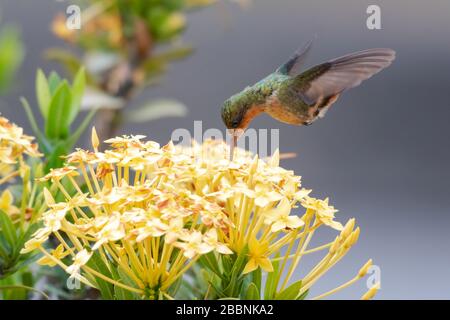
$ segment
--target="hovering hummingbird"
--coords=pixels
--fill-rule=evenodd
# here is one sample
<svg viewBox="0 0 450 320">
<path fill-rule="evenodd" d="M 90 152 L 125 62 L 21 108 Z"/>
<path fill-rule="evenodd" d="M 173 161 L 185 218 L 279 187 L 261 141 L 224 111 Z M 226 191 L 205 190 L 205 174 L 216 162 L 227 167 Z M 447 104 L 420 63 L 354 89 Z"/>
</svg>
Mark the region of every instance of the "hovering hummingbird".
<svg viewBox="0 0 450 320">
<path fill-rule="evenodd" d="M 348 89 L 358 86 L 362 82 L 390 65 L 395 58 L 395 50 L 384 48 L 370 49 L 349 54 L 317 65 L 301 73 L 300 69 L 313 41 L 309 41 L 304 47 L 297 51 L 288 61 L 267 77 L 252 86 L 247 87 L 241 92 L 234 95 L 225 101 L 221 111 L 222 118 L 227 128 L 239 133 L 234 133 L 236 143 L 237 136 L 245 130 L 254 117 L 263 112 L 267 113 L 272 117 L 284 123 L 296 125 L 309 125 L 316 120 L 323 117 L 332 104 L 337 100 L 341 93 Z"/>
</svg>

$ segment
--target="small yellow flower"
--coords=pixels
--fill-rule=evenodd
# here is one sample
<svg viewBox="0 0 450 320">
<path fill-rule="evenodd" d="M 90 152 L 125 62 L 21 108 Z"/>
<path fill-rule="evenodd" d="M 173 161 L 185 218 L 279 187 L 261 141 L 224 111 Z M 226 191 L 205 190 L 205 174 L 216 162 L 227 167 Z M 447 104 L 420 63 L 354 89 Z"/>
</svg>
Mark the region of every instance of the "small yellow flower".
<svg viewBox="0 0 450 320">
<path fill-rule="evenodd" d="M 50 254 L 57 260 L 61 260 L 71 253 L 69 251 L 65 251 L 64 247 L 61 243 L 58 247 L 51 251 Z M 44 256 L 38 260 L 37 263 L 41 265 L 45 265 L 51 267 L 57 266 L 56 265 L 56 261 L 47 256 Z"/>
<path fill-rule="evenodd" d="M 180 217 L 176 217 L 178 218 L 171 219 L 165 233 L 165 239 L 167 243 L 172 243 L 176 241 L 179 238 L 183 231 L 184 225 L 183 219 Z"/>
<path fill-rule="evenodd" d="M 89 252 L 85 249 L 83 249 L 76 254 L 73 260 L 74 261 L 72 265 L 66 268 L 66 272 L 70 274 L 70 277 L 76 277 L 79 273 L 80 268 L 84 266 L 89 260 L 94 252 Z"/>
<path fill-rule="evenodd" d="M 225 254 L 231 254 L 234 252 L 230 249 L 224 244 L 218 241 L 218 234 L 216 229 L 210 229 L 204 236 L 204 240 L 206 244 L 214 248 L 218 253 Z"/>
<path fill-rule="evenodd" d="M 165 234 L 168 228 L 168 226 L 162 222 L 159 218 L 152 218 L 146 222 L 146 225 L 138 229 L 136 229 L 137 236 L 136 241 L 139 242 L 149 237 L 159 237 Z"/>
<path fill-rule="evenodd" d="M 266 216 L 265 223 L 271 226 L 271 231 L 276 232 L 285 229 L 296 229 L 304 225 L 304 223 L 298 216 L 290 215 L 291 210 L 291 206 L 290 202 L 286 199 L 282 199 L 278 205 L 278 206 L 266 212 Z"/>
<path fill-rule="evenodd" d="M 14 201 L 12 193 L 7 189 L 2 192 L 2 193 L 0 197 L 0 210 L 1 210 L 7 214 L 12 217 L 20 213 L 20 209 L 13 205 Z"/>
<path fill-rule="evenodd" d="M 60 180 L 65 177 L 68 176 L 74 177 L 79 175 L 77 171 L 77 168 L 72 166 L 66 166 L 68 167 L 64 167 L 55 169 L 50 169 L 49 173 L 43 177 L 38 180 L 43 181 L 48 181 L 52 179 L 56 180 Z"/>
<path fill-rule="evenodd" d="M 260 207 L 265 207 L 271 203 L 279 200 L 282 199 L 282 195 L 277 192 L 273 190 L 267 185 L 261 184 L 257 184 L 254 189 L 254 192 L 250 193 L 247 192 L 247 196 L 248 196 L 255 199 L 255 205 L 259 206 Z"/>
<path fill-rule="evenodd" d="M 47 227 L 46 227 L 39 229 L 34 233 L 32 238 L 25 243 L 24 247 L 21 251 L 20 254 L 25 254 L 31 252 L 40 248 L 44 242 L 46 242 L 49 237 L 50 233 L 51 235 L 51 230 Z"/>
<path fill-rule="evenodd" d="M 40 157 L 42 154 L 39 153 L 37 149 L 37 144 L 32 142 L 34 138 L 23 134 L 23 129 L 10 122 L 5 117 L 0 117 L 0 163 L 5 164 L 15 164 L 22 155 L 22 154 L 26 154 L 32 157 Z"/>
<path fill-rule="evenodd" d="M 249 251 L 248 255 L 249 259 L 243 271 L 243 274 L 246 274 L 255 270 L 259 267 L 267 272 L 273 272 L 273 267 L 271 262 L 267 255 L 269 248 L 269 244 L 267 241 L 259 242 L 254 236 L 249 242 L 248 247 Z"/>
<path fill-rule="evenodd" d="M 125 237 L 125 231 L 123 226 L 120 220 L 120 214 L 115 213 L 107 219 L 105 224 L 103 225 L 101 229 L 95 236 L 98 240 L 97 241 L 92 248 L 92 250 L 96 250 L 104 243 L 117 241 Z"/>
<path fill-rule="evenodd" d="M 334 207 L 329 205 L 329 200 L 327 197 L 325 200 L 317 199 L 311 197 L 307 197 L 302 199 L 301 203 L 303 207 L 314 210 L 316 216 L 319 221 L 328 226 L 334 229 L 338 230 L 342 230 L 343 228 L 342 224 L 338 222 L 334 221 L 334 214 L 338 211 Z"/>
<path fill-rule="evenodd" d="M 204 242 L 202 233 L 198 231 L 187 233 L 181 237 L 182 242 L 176 242 L 175 245 L 183 250 L 184 257 L 191 259 L 198 255 L 205 254 L 215 249 L 210 245 L 208 243 Z"/>
</svg>

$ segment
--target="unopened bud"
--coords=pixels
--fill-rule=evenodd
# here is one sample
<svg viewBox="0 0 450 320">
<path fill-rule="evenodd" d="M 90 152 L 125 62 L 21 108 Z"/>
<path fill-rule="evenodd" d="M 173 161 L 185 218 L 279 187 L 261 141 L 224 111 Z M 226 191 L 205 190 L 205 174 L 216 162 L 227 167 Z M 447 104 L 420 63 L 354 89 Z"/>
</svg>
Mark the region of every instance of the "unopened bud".
<svg viewBox="0 0 450 320">
<path fill-rule="evenodd" d="M 364 266 L 360 269 L 358 273 L 358 277 L 362 278 L 363 277 L 366 275 L 369 269 L 372 265 L 372 259 L 369 259 Z"/>
<path fill-rule="evenodd" d="M 380 287 L 380 285 L 381 284 L 377 283 L 369 289 L 361 298 L 361 300 L 369 300 L 373 298 L 378 291 Z"/>
<path fill-rule="evenodd" d="M 348 221 L 345 226 L 341 233 L 341 235 L 343 238 L 347 238 L 350 235 L 354 228 L 355 224 L 355 219 L 353 218 L 349 220 Z"/>
<path fill-rule="evenodd" d="M 98 152 L 98 147 L 100 143 L 99 140 L 95 127 L 92 128 L 91 137 L 91 141 L 93 148 L 95 152 Z"/>
<path fill-rule="evenodd" d="M 47 205 L 51 205 L 55 203 L 55 201 L 52 195 L 48 189 L 46 188 L 44 188 L 44 198 Z"/>
</svg>

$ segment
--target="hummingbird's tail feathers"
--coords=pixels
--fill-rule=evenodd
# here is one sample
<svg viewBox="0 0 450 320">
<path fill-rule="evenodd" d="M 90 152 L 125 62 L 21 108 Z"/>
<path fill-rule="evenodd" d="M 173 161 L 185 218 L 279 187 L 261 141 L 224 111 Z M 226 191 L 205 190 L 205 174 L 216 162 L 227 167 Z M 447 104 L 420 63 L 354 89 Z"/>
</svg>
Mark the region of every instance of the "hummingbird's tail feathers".
<svg viewBox="0 0 450 320">
<path fill-rule="evenodd" d="M 315 103 L 323 98 L 342 93 L 344 91 L 357 86 L 363 81 L 371 77 L 390 65 L 395 58 L 395 53 L 392 49 L 380 48 L 375 48 L 349 54 L 339 58 L 334 59 L 310 69 L 298 76 L 296 80 L 301 95 L 308 104 Z"/>
<path fill-rule="evenodd" d="M 314 38 L 313 38 L 306 43 L 301 47 L 290 57 L 288 61 L 279 67 L 276 71 L 277 72 L 286 75 L 288 75 L 292 76 L 297 75 L 300 71 L 300 69 L 306 59 L 307 55 L 311 48 L 314 40 Z"/>
</svg>

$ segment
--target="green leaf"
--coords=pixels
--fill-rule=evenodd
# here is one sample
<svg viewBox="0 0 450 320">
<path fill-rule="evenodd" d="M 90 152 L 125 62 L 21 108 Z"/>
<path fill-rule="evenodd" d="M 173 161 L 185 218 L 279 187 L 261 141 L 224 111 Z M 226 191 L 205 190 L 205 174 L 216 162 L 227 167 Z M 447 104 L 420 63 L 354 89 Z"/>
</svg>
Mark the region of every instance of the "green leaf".
<svg viewBox="0 0 450 320">
<path fill-rule="evenodd" d="M 309 289 L 307 290 L 300 295 L 298 296 L 296 300 L 304 300 L 307 296 L 309 292 Z"/>
<path fill-rule="evenodd" d="M 9 216 L 2 210 L 0 210 L 0 227 L 2 232 L 1 232 L 4 236 L 11 248 L 14 248 L 17 240 L 17 236 L 16 231 L 12 222 Z"/>
<path fill-rule="evenodd" d="M 253 282 L 247 287 L 247 291 L 245 297 L 246 300 L 260 300 L 260 293 L 256 285 Z"/>
<path fill-rule="evenodd" d="M 7 260 L 9 255 L 8 250 L 5 246 L 6 244 L 1 243 L 3 242 L 3 241 L 0 241 L 0 265 L 1 265 L 6 262 L 2 262 L 2 258 L 3 260 Z M 0 235 L 0 240 L 1 240 L 1 236 Z"/>
<path fill-rule="evenodd" d="M 68 124 L 70 125 L 76 117 L 80 110 L 81 104 L 86 83 L 85 69 L 83 67 L 79 69 L 79 70 L 75 76 L 72 87 L 72 103 L 69 115 Z"/>
<path fill-rule="evenodd" d="M 302 285 L 302 281 L 300 280 L 291 285 L 287 288 L 280 292 L 281 293 L 276 294 L 275 299 L 278 300 L 296 300 L 296 299 L 298 296 Z"/>
<path fill-rule="evenodd" d="M 25 242 L 26 242 L 32 237 L 30 236 L 36 232 L 39 227 L 39 223 L 34 223 L 27 228 L 25 232 L 21 232 L 16 242 L 16 246 L 15 250 L 13 254 L 15 255 L 19 255 L 20 254 L 20 250 L 24 247 Z M 27 254 L 26 257 L 30 256 L 30 254 Z M 24 255 L 21 256 L 24 257 Z"/>
<path fill-rule="evenodd" d="M 52 98 L 50 105 L 49 111 L 48 118 L 46 122 L 46 135 L 51 139 L 65 139 L 69 134 L 69 124 L 68 120 L 69 118 L 72 100 L 71 92 L 68 83 L 64 80 L 59 86 L 56 90 Z"/>
<path fill-rule="evenodd" d="M 241 279 L 249 276 L 248 274 L 243 276 L 242 273 L 243 270 L 247 261 L 248 246 L 245 246 L 241 253 L 237 257 L 232 267 L 229 281 L 227 286 L 224 290 L 224 293 L 232 297 L 238 296 L 241 290 L 243 283 Z"/>
<path fill-rule="evenodd" d="M 108 268 L 101 258 L 99 252 L 95 251 L 90 259 L 87 264 L 90 267 L 107 277 L 111 278 L 112 276 Z M 109 300 L 114 300 L 114 289 L 112 284 L 98 277 L 95 277 L 96 282 L 101 293 L 102 299 Z"/>
<path fill-rule="evenodd" d="M 50 105 L 51 97 L 49 85 L 47 81 L 47 79 L 45 75 L 41 69 L 38 69 L 36 76 L 36 95 L 39 108 L 44 119 L 47 119 Z"/>
<path fill-rule="evenodd" d="M 54 147 L 52 151 L 47 157 L 47 163 L 45 167 L 45 171 L 46 173 L 50 171 L 50 169 L 54 168 L 58 168 L 62 166 L 64 161 L 61 157 L 63 155 L 67 154 L 68 147 L 67 141 L 63 140 L 58 140 L 54 142 Z"/>
<path fill-rule="evenodd" d="M 273 268 L 274 270 L 268 274 L 266 281 L 264 293 L 264 299 L 267 300 L 271 300 L 273 299 L 276 292 L 277 287 L 278 283 L 278 275 L 280 271 L 279 268 L 279 262 L 277 259 L 276 261 L 272 261 Z M 278 253 L 276 257 L 280 256 L 279 255 Z"/>
<path fill-rule="evenodd" d="M 187 113 L 187 107 L 179 101 L 168 99 L 158 99 L 150 102 L 135 110 L 128 112 L 125 117 L 125 120 L 129 122 L 140 123 L 156 120 L 167 117 L 184 117 Z"/>
<path fill-rule="evenodd" d="M 11 83 L 13 83 L 12 79 L 15 73 L 23 60 L 24 56 L 24 50 L 23 45 L 20 38 L 20 35 L 17 29 L 11 27 L 7 27 L 1 32 L 0 37 L 0 92 L 2 92 L 10 87 Z"/>
<path fill-rule="evenodd" d="M 207 268 L 212 271 L 220 277 L 223 273 L 220 268 L 214 252 L 210 252 L 210 253 L 203 255 L 199 258 L 199 263 L 203 266 Z"/>
<path fill-rule="evenodd" d="M 258 290 L 259 293 L 261 290 L 262 273 L 261 268 L 258 268 L 252 272 L 252 281 L 256 286 Z"/>
<path fill-rule="evenodd" d="M 135 293 L 130 291 L 114 285 L 114 299 L 117 300 L 136 300 L 140 297 Z M 123 283 L 132 287 L 136 286 L 134 282 L 130 279 L 122 269 L 122 268 L 118 267 L 117 269 L 115 268 L 111 268 L 111 273 L 114 280 Z"/>
<path fill-rule="evenodd" d="M 56 72 L 52 71 L 49 76 L 48 79 L 48 84 L 51 96 L 52 95 L 54 95 L 59 86 L 61 82 L 61 78 L 60 77 Z"/>
<path fill-rule="evenodd" d="M 47 142 L 44 135 L 39 128 L 36 121 L 28 101 L 24 98 L 22 96 L 20 100 L 24 109 L 28 119 L 31 127 L 36 136 L 41 147 L 43 147 L 45 153 L 49 153 L 50 147 Z"/>
<path fill-rule="evenodd" d="M 77 130 L 73 133 L 67 141 L 68 148 L 70 149 L 79 139 L 90 123 L 94 116 L 98 110 L 94 109 L 89 112 L 84 119 L 82 123 L 78 126 Z"/>
</svg>

